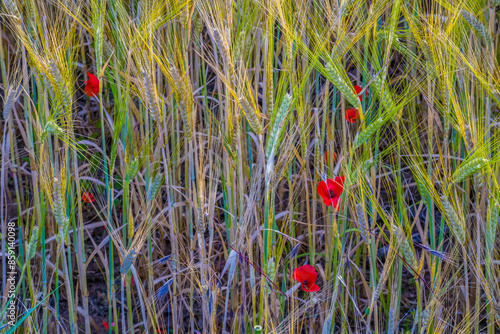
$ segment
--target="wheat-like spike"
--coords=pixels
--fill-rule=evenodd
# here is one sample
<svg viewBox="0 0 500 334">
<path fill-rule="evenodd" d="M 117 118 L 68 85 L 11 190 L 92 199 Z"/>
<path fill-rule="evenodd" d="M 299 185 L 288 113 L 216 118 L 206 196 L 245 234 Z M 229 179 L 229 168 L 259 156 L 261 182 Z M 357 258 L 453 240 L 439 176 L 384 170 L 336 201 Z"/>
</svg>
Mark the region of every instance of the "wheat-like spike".
<svg viewBox="0 0 500 334">
<path fill-rule="evenodd" d="M 275 281 L 276 273 L 276 264 L 273 256 L 268 261 L 265 268 L 265 272 L 269 280 L 269 281 L 273 282 Z M 268 288 L 267 291 L 268 294 L 272 292 L 272 290 L 274 290 L 268 282 L 268 286 L 272 288 Z"/>
<path fill-rule="evenodd" d="M 131 163 L 127 165 L 126 175 L 130 180 L 134 178 L 137 174 L 139 169 L 139 161 L 136 157 Z"/>
<path fill-rule="evenodd" d="M 372 304 L 376 302 L 380 296 L 380 295 L 382 292 L 383 287 L 384 287 L 389 275 L 390 270 L 388 269 L 390 268 L 384 268 L 383 272 L 380 275 L 380 277 L 376 288 L 373 294 L 372 299 Z"/>
<path fill-rule="evenodd" d="M 143 71 L 143 76 L 146 95 L 148 102 L 148 108 L 150 112 L 151 117 L 157 122 L 161 122 L 162 116 L 161 118 L 160 111 L 157 101 L 158 101 L 156 89 L 152 81 L 151 77 L 147 71 Z"/>
<path fill-rule="evenodd" d="M 214 28 L 213 30 L 215 42 L 216 42 L 217 46 L 220 51 L 223 58 L 227 73 L 230 87 L 235 87 L 235 74 L 230 55 L 229 51 L 222 35 L 217 28 Z"/>
<path fill-rule="evenodd" d="M 185 6 L 181 12 L 179 13 L 181 25 L 185 28 L 187 28 L 188 27 L 189 15 L 190 14 L 189 1 L 186 1 Z"/>
<path fill-rule="evenodd" d="M 150 189 L 148 193 L 148 200 L 151 200 L 155 198 L 159 190 L 162 185 L 164 180 L 162 175 L 159 172 L 154 178 L 151 183 Z"/>
<path fill-rule="evenodd" d="M 203 30 L 204 23 L 202 18 L 201 15 L 198 14 L 195 19 L 194 27 L 195 25 L 194 34 L 194 38 L 196 43 L 201 47 L 203 40 L 201 35 Z"/>
<path fill-rule="evenodd" d="M 286 122 L 290 107 L 292 99 L 291 95 L 287 93 L 284 97 L 281 105 L 272 119 L 271 130 L 269 134 L 268 143 L 266 151 L 266 156 L 271 159 L 276 147 L 279 147 L 282 136 L 286 127 Z"/>
<path fill-rule="evenodd" d="M 43 131 L 42 132 L 40 137 L 40 141 L 43 142 L 48 134 L 53 134 L 57 136 L 61 135 L 63 132 L 62 128 L 61 128 L 51 120 L 49 120 L 46 124 Z"/>
<path fill-rule="evenodd" d="M 31 232 L 31 236 L 28 247 L 27 256 L 27 261 L 31 260 L 35 255 L 38 242 L 39 226 L 37 225 L 35 225 L 32 230 Z"/>
<path fill-rule="evenodd" d="M 20 21 L 21 19 L 21 15 L 17 6 L 14 2 L 13 0 L 3 0 L 4 5 L 6 8 L 9 14 L 15 17 Z"/>
<path fill-rule="evenodd" d="M 60 225 L 64 224 L 66 220 L 66 215 L 64 211 L 64 206 L 62 192 L 62 186 L 60 180 L 54 177 L 53 182 L 54 182 L 53 207 L 54 215 L 57 223 Z"/>
<path fill-rule="evenodd" d="M 362 238 L 365 243 L 365 244 L 369 245 L 371 240 L 371 239 L 368 233 L 368 226 L 367 226 L 363 207 L 359 202 L 357 205 L 356 203 L 356 208 L 358 220 L 358 224 L 360 229 L 360 233 Z"/>
<path fill-rule="evenodd" d="M 465 142 L 470 155 L 475 151 L 470 128 L 468 125 L 465 125 Z M 474 175 L 473 179 L 474 189 L 478 194 L 480 190 L 480 189 L 482 185 L 482 180 L 480 176 L 478 175 Z"/>
<path fill-rule="evenodd" d="M 329 79 L 341 93 L 345 96 L 347 100 L 352 106 L 357 107 L 361 104 L 358 96 L 355 92 L 344 80 L 340 74 L 337 70 L 332 64 L 328 62 L 325 66 L 325 69 L 329 76 L 328 80 Z"/>
<path fill-rule="evenodd" d="M 5 120 L 7 120 L 9 116 L 10 112 L 18 98 L 21 90 L 21 86 L 20 85 L 16 91 L 12 90 L 9 86 L 8 92 L 7 90 L 6 96 L 4 101 L 4 105 L 3 116 Z"/>
<path fill-rule="evenodd" d="M 42 132 L 40 139 L 41 142 L 43 142 L 48 134 L 53 134 L 57 136 L 61 135 L 63 133 L 63 129 L 51 120 L 49 120 L 46 124 L 44 129 Z"/>
<path fill-rule="evenodd" d="M 335 55 L 339 57 L 343 57 L 344 54 L 348 51 L 352 44 L 352 39 L 354 36 L 354 34 L 346 34 L 342 39 L 337 41 L 337 44 L 334 49 L 335 51 Z"/>
<path fill-rule="evenodd" d="M 129 272 L 131 265 L 132 265 L 137 254 L 137 252 L 133 247 L 128 253 L 123 260 L 123 261 L 122 265 L 120 269 L 120 273 L 123 275 L 125 275 Z"/>
<path fill-rule="evenodd" d="M 393 334 L 394 332 L 396 320 L 396 308 L 393 306 L 391 306 L 389 313 L 388 329 L 387 334 Z"/>
<path fill-rule="evenodd" d="M 445 212 L 448 217 L 449 223 L 450 228 L 457 239 L 461 245 L 464 245 L 466 237 L 464 227 L 458 215 L 451 204 L 446 198 L 445 196 L 441 196 L 441 199 L 443 206 Z"/>
<path fill-rule="evenodd" d="M 139 27 L 142 20 L 144 11 L 144 4 L 142 0 L 139 0 L 137 4 L 136 16 L 137 22 L 137 24 Z"/>
<path fill-rule="evenodd" d="M 493 39 L 487 28 L 471 13 L 463 9 L 459 12 L 465 20 L 477 31 L 482 38 L 486 46 L 488 46 L 493 45 Z"/>
<path fill-rule="evenodd" d="M 392 110 L 395 105 L 395 103 L 390 92 L 388 88 L 384 83 L 381 77 L 382 74 L 378 74 L 373 80 L 371 86 L 372 86 L 375 93 L 386 110 Z"/>
<path fill-rule="evenodd" d="M 358 133 L 357 134 L 354 140 L 354 148 L 357 148 L 367 141 L 369 138 L 385 124 L 385 119 L 382 117 L 380 117 L 377 119 L 365 128 L 362 132 Z"/>
<path fill-rule="evenodd" d="M 260 120 L 260 116 L 257 113 L 257 112 L 250 104 L 244 96 L 240 96 L 239 101 L 246 117 L 249 123 L 252 128 L 257 134 L 261 134 L 263 130 Z"/>
<path fill-rule="evenodd" d="M 179 111 L 185 127 L 184 131 L 188 141 L 192 141 L 192 128 L 189 116 L 187 110 L 186 105 L 183 100 L 179 100 Z"/>
<path fill-rule="evenodd" d="M 421 334 L 424 334 L 427 327 L 429 323 L 430 317 L 431 319 L 431 315 L 433 304 L 431 300 L 431 303 L 422 311 L 420 315 L 421 321 Z"/>
<path fill-rule="evenodd" d="M 465 142 L 469 151 L 469 153 L 470 155 L 473 151 L 474 146 L 471 133 L 470 127 L 467 125 L 465 125 Z"/>
<path fill-rule="evenodd" d="M 55 63 L 54 61 L 51 61 L 49 65 L 49 70 L 57 86 L 52 88 L 54 93 L 57 90 L 62 97 L 62 101 L 64 105 L 65 110 L 69 112 L 70 110 L 71 112 L 72 104 L 71 97 L 69 92 L 67 91 L 66 86 L 64 83 L 63 78 L 59 69 Z"/>
<path fill-rule="evenodd" d="M 490 210 L 490 215 L 488 220 L 487 231 L 486 236 L 487 247 L 490 252 L 493 251 L 496 237 L 496 232 L 498 224 L 498 220 L 500 211 L 500 207 L 497 202 L 495 198 L 491 198 L 489 202 Z"/>
<path fill-rule="evenodd" d="M 488 164 L 489 160 L 484 158 L 480 157 L 460 165 L 458 170 L 456 170 L 452 177 L 454 183 L 458 183 L 467 178 L 481 169 Z"/>
<path fill-rule="evenodd" d="M 399 226 L 396 228 L 397 240 L 402 251 L 405 259 L 410 268 L 414 270 L 417 270 L 418 266 L 414 251 L 409 242 L 408 239 L 402 229 Z"/>
<path fill-rule="evenodd" d="M 426 198 L 428 196 L 428 192 L 426 188 L 422 182 L 417 178 L 415 178 L 415 183 L 416 181 L 417 188 L 422 198 Z"/>
<path fill-rule="evenodd" d="M 70 243 L 69 242 L 68 234 L 70 226 L 70 220 L 67 218 L 65 218 L 65 219 L 61 224 L 60 230 L 61 234 L 61 242 L 65 242 L 65 243 L 68 247 Z"/>
</svg>

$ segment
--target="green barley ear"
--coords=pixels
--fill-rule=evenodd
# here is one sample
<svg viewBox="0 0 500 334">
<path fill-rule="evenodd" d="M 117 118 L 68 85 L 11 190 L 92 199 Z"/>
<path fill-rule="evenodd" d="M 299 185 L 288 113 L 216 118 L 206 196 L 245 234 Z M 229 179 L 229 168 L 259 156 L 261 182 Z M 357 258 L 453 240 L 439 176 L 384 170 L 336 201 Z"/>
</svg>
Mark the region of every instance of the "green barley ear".
<svg viewBox="0 0 500 334">
<path fill-rule="evenodd" d="M 272 115 L 270 127 L 271 131 L 269 134 L 268 143 L 266 151 L 266 155 L 268 159 L 272 158 L 276 149 L 280 144 L 287 124 L 288 116 L 292 99 L 291 95 L 287 93 L 284 97 L 282 102 L 276 113 Z"/>
<path fill-rule="evenodd" d="M 491 252 L 494 248 L 494 245 L 496 237 L 496 232 L 498 224 L 498 220 L 500 211 L 500 207 L 498 203 L 495 198 L 491 198 L 489 202 L 489 215 L 487 223 L 488 223 L 486 231 L 488 231 L 486 234 L 486 238 L 487 250 Z"/>
<path fill-rule="evenodd" d="M 365 244 L 369 245 L 371 241 L 371 239 L 368 233 L 368 226 L 366 222 L 363 206 L 360 203 L 356 204 L 356 209 L 359 227 L 361 236 Z"/>
<path fill-rule="evenodd" d="M 458 170 L 456 170 L 452 177 L 453 182 L 456 183 L 460 182 L 473 174 L 477 172 L 488 164 L 489 160 L 484 158 L 477 158 L 470 161 L 460 165 Z"/>
<path fill-rule="evenodd" d="M 224 64 L 225 69 L 228 76 L 229 84 L 230 87 L 233 88 L 235 87 L 235 73 L 231 59 L 230 53 L 224 38 L 217 28 L 213 28 L 213 34 L 215 42 L 222 56 Z"/>
<path fill-rule="evenodd" d="M 187 109 L 185 102 L 181 99 L 179 102 L 179 111 L 185 127 L 185 134 L 188 141 L 191 141 L 193 136 L 192 132 L 192 128 Z"/>
<path fill-rule="evenodd" d="M 120 273 L 123 275 L 125 275 L 129 272 L 131 265 L 132 265 L 137 254 L 137 252 L 133 247 L 128 253 L 123 260 L 123 261 L 122 265 L 120 269 Z"/>
<path fill-rule="evenodd" d="M 406 261 L 408 266 L 415 271 L 419 270 L 418 269 L 418 263 L 416 259 L 414 251 L 410 244 L 406 235 L 403 231 L 401 227 L 397 226 L 396 229 L 397 240 L 399 244 L 399 246 L 403 253 L 403 255 Z"/>
<path fill-rule="evenodd" d="M 53 197 L 53 210 L 56 221 L 58 225 L 62 225 L 67 220 L 66 215 L 64 211 L 64 206 L 62 192 L 62 186 L 60 180 L 54 177 L 53 182 L 54 182 Z"/>
<path fill-rule="evenodd" d="M 369 125 L 361 132 L 356 134 L 356 136 L 354 140 L 354 148 L 358 148 L 359 147 L 364 143 L 377 131 L 385 124 L 385 119 L 382 117 L 380 117 L 377 119 Z"/>
<path fill-rule="evenodd" d="M 263 130 L 260 120 L 260 116 L 257 113 L 257 112 L 250 104 L 244 96 L 240 96 L 239 99 L 240 104 L 247 119 L 249 123 L 252 128 L 257 134 L 261 134 Z"/>
<path fill-rule="evenodd" d="M 276 273 L 276 264 L 274 259 L 273 257 L 268 260 L 268 261 L 265 268 L 265 272 L 271 282 L 273 282 L 275 281 Z M 269 293 L 272 291 L 268 290 L 268 294 Z"/>
<path fill-rule="evenodd" d="M 471 13 L 463 9 L 460 12 L 461 16 L 477 31 L 482 38 L 486 46 L 494 45 L 493 44 L 493 39 L 487 28 Z"/>
<path fill-rule="evenodd" d="M 34 226 L 31 232 L 31 236 L 28 247 L 27 256 L 27 261 L 31 260 L 35 255 L 38 242 L 39 226 L 35 225 L 37 226 Z"/>
<path fill-rule="evenodd" d="M 353 107 L 357 107 L 361 104 L 358 96 L 355 92 L 353 88 L 350 87 L 343 78 L 337 69 L 330 62 L 326 62 L 325 69 L 328 74 L 328 78 L 327 79 L 331 81 L 338 90 L 344 95 L 347 100 Z"/>
<path fill-rule="evenodd" d="M 157 92 L 151 77 L 147 71 L 143 71 L 143 76 L 145 91 L 148 103 L 148 109 L 152 118 L 157 122 L 161 122 L 162 118 L 158 104 Z"/>
<path fill-rule="evenodd" d="M 387 85 L 385 84 L 383 79 L 381 78 L 382 74 L 383 73 L 378 73 L 375 77 L 372 82 L 371 87 L 372 87 L 374 92 L 386 110 L 393 110 L 395 106 L 395 103 Z"/>
<path fill-rule="evenodd" d="M 164 180 L 163 175 L 157 173 L 151 183 L 150 188 L 148 192 L 148 200 L 150 201 L 155 198 L 159 190 L 162 185 Z"/>
<path fill-rule="evenodd" d="M 55 82 L 56 86 L 52 88 L 54 93 L 60 94 L 62 101 L 64 107 L 66 112 L 71 112 L 72 106 L 72 102 L 71 95 L 66 86 L 60 71 L 54 61 L 51 61 L 49 65 L 49 71 Z"/>
<path fill-rule="evenodd" d="M 3 117 L 5 120 L 9 120 L 8 119 L 10 112 L 18 98 L 20 94 L 22 86 L 20 84 L 19 87 L 15 90 L 13 90 L 10 86 L 7 91 L 6 96 L 4 100 L 4 104 Z"/>
<path fill-rule="evenodd" d="M 131 180 L 137 175 L 139 168 L 139 161 L 136 157 L 132 162 L 127 165 L 126 175 L 130 181 Z"/>
<path fill-rule="evenodd" d="M 448 216 L 449 226 L 452 232 L 462 246 L 465 244 L 466 236 L 464 227 L 462 221 L 454 209 L 450 202 L 449 203 L 445 196 L 441 196 L 441 199 L 445 213 Z"/>
<path fill-rule="evenodd" d="M 40 141 L 43 142 L 48 134 L 52 134 L 57 136 L 58 137 L 63 134 L 63 129 L 56 124 L 53 120 L 49 120 L 46 124 L 44 129 L 40 137 Z"/>
<path fill-rule="evenodd" d="M 427 327 L 429 324 L 429 319 L 430 321 L 433 305 L 433 299 L 426 308 L 422 311 L 420 315 L 421 321 L 421 334 L 424 334 L 426 331 Z"/>
<path fill-rule="evenodd" d="M 186 136 L 188 141 L 192 141 L 192 123 L 190 119 L 190 113 L 187 107 L 186 103 L 185 98 L 190 96 L 187 88 L 179 72 L 175 66 L 170 67 L 170 72 L 177 89 L 179 112 L 184 124 L 184 132 Z"/>
<path fill-rule="evenodd" d="M 3 0 L 3 3 L 10 17 L 15 18 L 17 22 L 15 23 L 18 25 L 18 29 L 22 29 L 22 27 L 18 24 L 22 22 L 22 17 L 17 6 L 13 0 Z"/>
<path fill-rule="evenodd" d="M 70 245 L 68 235 L 70 227 L 70 221 L 68 218 L 64 218 L 66 219 L 62 222 L 60 229 L 61 236 L 60 237 L 60 241 L 65 243 L 68 247 Z"/>
</svg>

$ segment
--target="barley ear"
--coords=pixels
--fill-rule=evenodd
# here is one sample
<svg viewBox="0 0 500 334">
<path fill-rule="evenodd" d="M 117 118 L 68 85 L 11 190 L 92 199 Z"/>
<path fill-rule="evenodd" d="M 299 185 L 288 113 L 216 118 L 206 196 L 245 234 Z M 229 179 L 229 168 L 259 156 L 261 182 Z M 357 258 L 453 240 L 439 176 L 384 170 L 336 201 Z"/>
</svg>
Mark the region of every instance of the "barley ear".
<svg viewBox="0 0 500 334">
<path fill-rule="evenodd" d="M 122 265 L 120 269 L 120 273 L 123 275 L 125 275 L 129 272 L 131 265 L 132 265 L 137 254 L 137 252 L 133 247 L 128 253 L 123 260 L 123 261 Z"/>
<path fill-rule="evenodd" d="M 443 205 L 444 210 L 448 218 L 450 228 L 452 232 L 462 246 L 465 244 L 466 236 L 464 227 L 461 220 L 451 204 L 446 198 L 445 196 L 441 196 L 441 200 Z"/>
<path fill-rule="evenodd" d="M 31 232 L 31 236 L 28 247 L 27 256 L 27 261 L 31 260 L 35 255 L 38 242 L 39 226 L 37 225 L 35 226 L 34 226 Z"/>
</svg>

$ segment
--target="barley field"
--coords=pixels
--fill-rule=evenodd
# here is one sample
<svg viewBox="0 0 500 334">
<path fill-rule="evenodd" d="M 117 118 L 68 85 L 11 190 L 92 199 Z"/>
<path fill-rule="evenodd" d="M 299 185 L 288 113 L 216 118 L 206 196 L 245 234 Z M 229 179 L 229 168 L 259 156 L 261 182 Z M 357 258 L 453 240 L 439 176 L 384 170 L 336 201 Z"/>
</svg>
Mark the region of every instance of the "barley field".
<svg viewBox="0 0 500 334">
<path fill-rule="evenodd" d="M 500 107 L 499 38 L 500 0 L 0 0 L 0 207 L 1 269 L 0 334 L 129 333 L 257 333 L 388 333 L 500 333 L 500 247 L 498 225 L 500 209 Z"/>
</svg>

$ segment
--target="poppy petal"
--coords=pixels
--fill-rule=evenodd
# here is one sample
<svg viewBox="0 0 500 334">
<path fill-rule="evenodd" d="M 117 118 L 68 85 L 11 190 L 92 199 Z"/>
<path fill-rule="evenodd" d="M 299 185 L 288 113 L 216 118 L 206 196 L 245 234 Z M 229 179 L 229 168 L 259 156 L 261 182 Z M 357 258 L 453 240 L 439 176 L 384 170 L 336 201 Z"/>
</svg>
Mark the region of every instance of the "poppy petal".
<svg viewBox="0 0 500 334">
<path fill-rule="evenodd" d="M 109 330 L 109 326 L 108 323 L 103 320 L 102 320 L 104 328 L 107 330 Z"/>
<path fill-rule="evenodd" d="M 359 94 L 362 90 L 362 89 L 359 85 L 355 85 L 354 88 L 355 90 L 357 95 L 358 95 L 360 102 L 362 102 L 362 95 L 359 95 Z"/>
<path fill-rule="evenodd" d="M 345 118 L 348 122 L 355 123 L 357 118 L 359 117 L 359 113 L 357 109 L 353 108 L 349 109 L 348 108 L 345 112 Z"/>
<path fill-rule="evenodd" d="M 327 198 L 331 197 L 329 196 L 329 192 L 327 184 L 323 181 L 322 181 L 318 184 L 317 189 L 318 194 L 323 198 L 323 200 L 329 199 Z"/>
<path fill-rule="evenodd" d="M 89 79 L 84 83 L 86 84 L 84 90 L 86 95 L 90 96 L 88 97 L 93 97 L 97 95 L 99 91 L 99 79 L 94 75 L 90 73 L 88 73 L 88 77 Z"/>
<path fill-rule="evenodd" d="M 337 177 L 333 180 L 332 187 L 333 192 L 339 196 L 342 195 L 344 187 L 345 177 L 346 176 L 340 176 L 342 177 Z"/>
<path fill-rule="evenodd" d="M 320 287 L 316 284 L 312 284 L 312 285 L 308 287 L 303 285 L 302 286 L 303 290 L 307 292 L 315 292 L 320 291 Z"/>
</svg>

